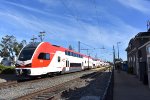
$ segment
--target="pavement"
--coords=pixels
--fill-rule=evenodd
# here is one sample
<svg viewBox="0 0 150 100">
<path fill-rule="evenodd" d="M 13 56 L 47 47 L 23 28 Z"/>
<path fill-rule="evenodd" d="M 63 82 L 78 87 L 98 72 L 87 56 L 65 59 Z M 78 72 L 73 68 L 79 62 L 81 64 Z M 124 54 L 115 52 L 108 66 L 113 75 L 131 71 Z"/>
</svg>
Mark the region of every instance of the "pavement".
<svg viewBox="0 0 150 100">
<path fill-rule="evenodd" d="M 135 75 L 132 75 L 122 71 L 120 71 L 120 73 L 116 71 L 114 73 L 114 93 L 113 100 L 150 100 L 150 87 L 149 89 L 148 85 L 142 85 L 144 84 L 140 81 L 139 80 Z"/>
</svg>

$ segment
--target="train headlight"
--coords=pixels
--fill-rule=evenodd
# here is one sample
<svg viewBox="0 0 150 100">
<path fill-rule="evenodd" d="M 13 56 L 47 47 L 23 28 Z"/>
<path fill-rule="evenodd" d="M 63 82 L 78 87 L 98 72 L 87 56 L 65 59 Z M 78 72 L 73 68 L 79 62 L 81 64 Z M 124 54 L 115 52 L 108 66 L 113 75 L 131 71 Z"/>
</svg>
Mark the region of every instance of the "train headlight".
<svg viewBox="0 0 150 100">
<path fill-rule="evenodd" d="M 24 66 L 26 67 L 31 67 L 31 63 L 30 63 L 26 65 Z"/>
<path fill-rule="evenodd" d="M 19 64 L 15 64 L 16 67 L 20 67 L 20 65 Z"/>
</svg>

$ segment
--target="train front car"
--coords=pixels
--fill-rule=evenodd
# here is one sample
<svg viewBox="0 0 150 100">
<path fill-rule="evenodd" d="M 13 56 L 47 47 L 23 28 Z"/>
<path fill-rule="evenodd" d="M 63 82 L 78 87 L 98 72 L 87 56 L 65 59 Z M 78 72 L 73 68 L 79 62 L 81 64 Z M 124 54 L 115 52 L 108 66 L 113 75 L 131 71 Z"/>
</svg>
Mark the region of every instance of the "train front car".
<svg viewBox="0 0 150 100">
<path fill-rule="evenodd" d="M 44 74 L 46 74 L 45 68 L 43 67 L 47 67 L 49 65 L 50 61 L 50 55 L 49 50 L 51 50 L 46 48 L 50 48 L 51 45 L 49 43 L 45 42 L 40 42 L 42 43 L 31 43 L 24 47 L 21 51 L 17 60 L 16 65 L 16 75 L 19 76 L 36 76 Z"/>
</svg>

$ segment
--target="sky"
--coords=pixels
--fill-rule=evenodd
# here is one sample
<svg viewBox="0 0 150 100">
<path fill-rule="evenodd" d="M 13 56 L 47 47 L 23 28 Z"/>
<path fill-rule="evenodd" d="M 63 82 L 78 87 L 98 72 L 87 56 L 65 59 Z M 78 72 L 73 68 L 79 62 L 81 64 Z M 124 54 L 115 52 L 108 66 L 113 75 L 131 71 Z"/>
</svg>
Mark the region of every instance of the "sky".
<svg viewBox="0 0 150 100">
<path fill-rule="evenodd" d="M 89 49 L 88 54 L 94 57 L 109 61 L 113 61 L 113 44 L 116 51 L 116 57 L 117 55 L 117 43 L 119 43 L 118 45 L 120 53 L 120 58 L 126 61 L 127 55 L 125 49 L 127 48 L 129 40 L 135 36 L 139 32 L 147 31 L 147 21 L 150 20 L 150 0 L 0 0 L 0 39 L 6 35 L 14 35 L 18 41 L 25 40 L 28 42 L 30 42 L 33 35 L 38 38 L 39 32 L 45 31 L 45 35 L 44 40 L 53 44 L 59 45 L 68 48 L 70 44 L 76 52 L 78 49 L 78 41 L 82 42 L 81 43 L 81 49 Z M 87 50 L 81 50 L 81 53 L 87 54 Z M 40 39 L 36 40 L 40 42 Z"/>
</svg>

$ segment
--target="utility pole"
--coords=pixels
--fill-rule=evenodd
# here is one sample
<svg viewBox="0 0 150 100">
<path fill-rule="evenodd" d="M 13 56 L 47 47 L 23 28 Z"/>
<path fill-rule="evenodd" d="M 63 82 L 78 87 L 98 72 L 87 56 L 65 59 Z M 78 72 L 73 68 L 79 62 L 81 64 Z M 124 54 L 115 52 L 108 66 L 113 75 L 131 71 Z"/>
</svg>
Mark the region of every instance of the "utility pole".
<svg viewBox="0 0 150 100">
<path fill-rule="evenodd" d="M 80 41 L 78 41 L 78 51 L 80 54 Z"/>
<path fill-rule="evenodd" d="M 89 68 L 89 61 L 90 53 L 88 56 L 88 70 Z"/>
<path fill-rule="evenodd" d="M 115 49 L 113 44 L 113 62 L 115 66 Z"/>
<path fill-rule="evenodd" d="M 147 23 L 147 32 L 150 28 L 150 20 L 148 20 Z"/>
<path fill-rule="evenodd" d="M 31 37 L 31 39 L 33 42 L 34 43 L 37 38 L 34 37 L 34 34 L 32 39 Z"/>
<path fill-rule="evenodd" d="M 118 61 L 119 59 L 119 44 L 122 42 L 117 42 L 117 46 L 118 52 Z"/>
<path fill-rule="evenodd" d="M 41 43 L 43 41 L 45 34 L 44 30 L 43 32 L 40 32 L 40 35 L 37 35 L 40 37 Z"/>
</svg>

